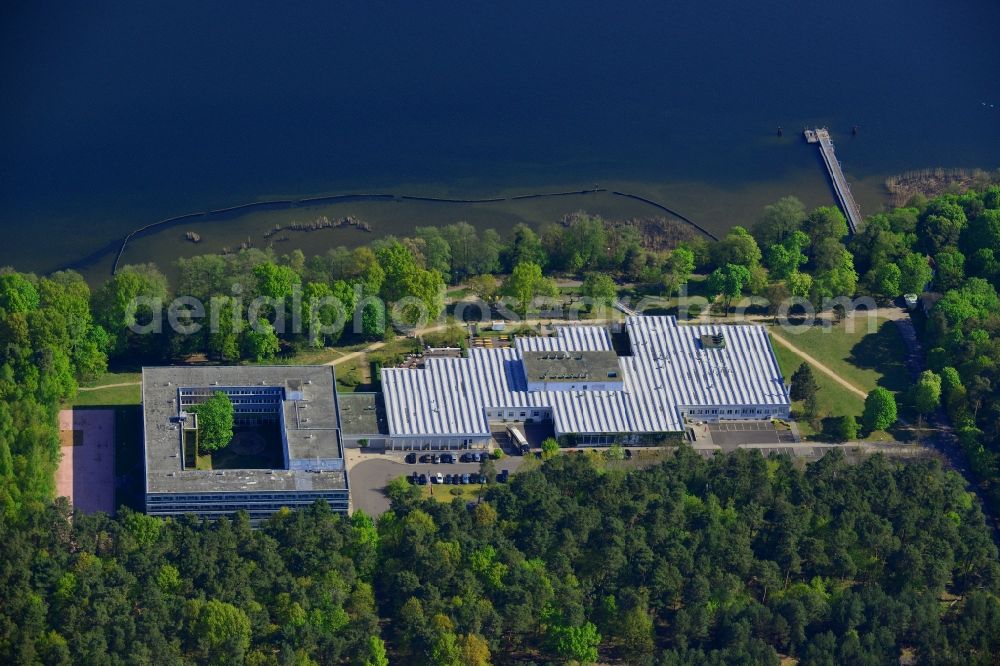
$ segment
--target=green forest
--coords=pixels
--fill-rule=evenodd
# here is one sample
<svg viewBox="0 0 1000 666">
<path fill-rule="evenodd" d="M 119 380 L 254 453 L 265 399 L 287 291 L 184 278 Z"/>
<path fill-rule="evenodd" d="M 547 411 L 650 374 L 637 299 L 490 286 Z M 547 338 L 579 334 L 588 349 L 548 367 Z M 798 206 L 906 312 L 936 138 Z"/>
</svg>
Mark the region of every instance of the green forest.
<svg viewBox="0 0 1000 666">
<path fill-rule="evenodd" d="M 960 478 L 933 463 L 893 464 L 879 456 L 851 466 L 836 452 L 802 472 L 784 458 L 766 460 L 757 453 L 741 452 L 707 461 L 687 448 L 656 468 L 628 473 L 601 469 L 587 455 L 561 455 L 488 490 L 482 503 L 417 501 L 414 487 L 394 484 L 392 510 L 373 522 L 361 513 L 348 519 L 319 504 L 306 511 L 279 513 L 255 531 L 244 516 L 212 522 L 160 520 L 129 512 L 118 517 L 71 515 L 63 502 L 0 523 L 0 659 L 5 663 L 92 663 L 403 664 L 478 665 L 491 663 L 778 664 L 784 655 L 804 664 L 890 664 L 905 654 L 923 663 L 992 664 L 1000 649 L 1000 566 L 981 514 Z"/>
</svg>

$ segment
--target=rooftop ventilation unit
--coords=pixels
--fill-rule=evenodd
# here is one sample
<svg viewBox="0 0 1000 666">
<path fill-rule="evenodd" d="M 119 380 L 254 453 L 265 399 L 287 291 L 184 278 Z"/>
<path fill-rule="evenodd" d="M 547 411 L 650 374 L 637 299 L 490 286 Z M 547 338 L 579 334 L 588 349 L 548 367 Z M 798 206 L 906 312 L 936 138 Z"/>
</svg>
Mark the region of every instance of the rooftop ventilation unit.
<svg viewBox="0 0 1000 666">
<path fill-rule="evenodd" d="M 726 347 L 726 341 L 723 333 L 716 333 L 714 334 L 706 334 L 701 336 L 702 347 L 708 349 L 718 349 Z"/>
</svg>

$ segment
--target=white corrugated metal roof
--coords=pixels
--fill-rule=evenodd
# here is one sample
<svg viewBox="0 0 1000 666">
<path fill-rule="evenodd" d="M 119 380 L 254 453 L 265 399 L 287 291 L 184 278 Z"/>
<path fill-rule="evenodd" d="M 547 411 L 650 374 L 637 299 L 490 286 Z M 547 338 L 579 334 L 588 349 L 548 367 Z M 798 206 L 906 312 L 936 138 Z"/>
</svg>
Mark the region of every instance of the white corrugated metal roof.
<svg viewBox="0 0 1000 666">
<path fill-rule="evenodd" d="M 753 406 L 787 406 L 790 400 L 765 329 L 757 325 L 709 326 L 679 326 L 673 317 L 635 317 L 629 317 L 626 322 L 633 355 L 620 357 L 624 383 L 624 391 L 527 391 L 520 358 L 521 351 L 598 351 L 611 349 L 610 333 L 603 327 L 587 326 L 562 327 L 550 338 L 519 338 L 512 349 L 473 349 L 465 359 L 430 358 L 423 369 L 383 369 L 382 378 L 390 434 L 400 436 L 439 435 L 487 435 L 490 431 L 485 409 L 551 408 L 556 433 L 669 432 L 683 429 L 678 407 Z M 705 350 L 700 343 L 702 335 L 724 334 L 725 347 Z"/>
<path fill-rule="evenodd" d="M 525 351 L 608 351 L 612 349 L 610 334 L 606 328 L 598 326 L 558 326 L 554 337 L 523 337 L 515 339 L 515 345 L 518 350 Z"/>
</svg>

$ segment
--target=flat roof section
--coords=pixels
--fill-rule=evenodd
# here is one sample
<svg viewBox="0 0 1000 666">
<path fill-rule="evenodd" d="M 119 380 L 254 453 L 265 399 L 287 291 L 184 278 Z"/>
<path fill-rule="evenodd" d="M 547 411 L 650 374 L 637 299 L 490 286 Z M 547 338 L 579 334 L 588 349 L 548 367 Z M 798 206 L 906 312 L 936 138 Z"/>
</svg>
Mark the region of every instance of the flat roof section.
<svg viewBox="0 0 1000 666">
<path fill-rule="evenodd" d="M 285 432 L 289 453 L 289 458 L 296 461 L 323 460 L 339 459 L 343 457 L 341 446 L 336 429 L 305 429 L 291 430 Z"/>
<path fill-rule="evenodd" d="M 178 400 L 180 388 L 209 388 L 280 387 L 284 389 L 285 434 L 288 440 L 290 457 L 294 459 L 334 459 L 344 457 L 336 434 L 339 426 L 335 401 L 335 378 L 332 366 L 167 366 L 143 368 L 142 375 L 145 475 L 146 493 L 312 491 L 347 489 L 347 480 L 344 470 L 267 469 L 185 470 L 182 464 L 182 447 Z"/>
<path fill-rule="evenodd" d="M 377 393 L 338 393 L 337 397 L 340 409 L 341 430 L 345 436 L 352 437 L 371 435 L 388 435 L 388 429 L 383 405 Z"/>
<path fill-rule="evenodd" d="M 621 371 L 617 355 L 612 351 L 522 351 L 522 359 L 527 383 L 546 382 L 594 382 L 621 381 Z"/>
</svg>

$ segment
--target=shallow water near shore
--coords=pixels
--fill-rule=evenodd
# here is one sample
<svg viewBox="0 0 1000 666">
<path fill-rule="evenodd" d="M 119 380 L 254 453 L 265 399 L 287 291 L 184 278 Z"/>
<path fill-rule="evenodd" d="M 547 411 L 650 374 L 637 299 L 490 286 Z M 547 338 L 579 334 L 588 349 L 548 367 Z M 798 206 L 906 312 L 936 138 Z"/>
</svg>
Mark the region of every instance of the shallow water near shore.
<svg viewBox="0 0 1000 666">
<path fill-rule="evenodd" d="M 713 231 L 752 222 L 763 205 L 791 193 L 812 206 L 834 202 L 817 150 L 800 139 L 802 126 L 829 125 L 846 174 L 865 213 L 885 205 L 881 182 L 888 174 L 928 166 L 997 167 L 1000 161 L 1000 45 L 993 33 L 1000 20 L 1000 5 L 980 0 L 954 6 L 924 0 L 872 3 L 739 3 L 575 3 L 572 10 L 516 0 L 500 5 L 434 1 L 415 6 L 379 2 L 311 8 L 247 2 L 240 12 L 200 5 L 47 8 L 44 3 L 0 10 L 0 83 L 9 94 L 0 112 L 0 263 L 41 272 L 76 263 L 93 280 L 106 277 L 121 239 L 133 229 L 170 216 L 256 201 L 355 192 L 481 198 L 594 187 L 630 192 L 660 202 Z M 406 234 L 416 225 L 466 221 L 503 230 L 522 220 L 536 225 L 581 208 L 613 218 L 661 214 L 634 201 L 590 195 L 492 205 L 360 202 L 234 216 L 221 222 L 172 226 L 129 245 L 123 261 L 155 261 L 166 268 L 179 255 L 215 251 L 259 236 L 277 223 L 354 215 L 372 223 L 374 234 Z M 289 235 L 277 252 L 362 243 L 372 236 L 348 228 Z M 188 229 L 203 235 L 199 245 L 183 240 Z"/>
<path fill-rule="evenodd" d="M 560 196 L 516 199 L 526 191 L 503 191 L 491 193 L 502 200 L 479 203 L 451 203 L 411 200 L 374 201 L 356 200 L 219 216 L 215 218 L 193 218 L 159 227 L 128 242 L 120 264 L 154 262 L 171 277 L 177 258 L 236 249 L 245 242 L 256 248 L 270 248 L 279 255 L 299 248 L 307 255 L 322 253 L 336 246 L 356 247 L 384 235 L 411 235 L 416 227 L 466 221 L 482 229 L 492 228 L 503 234 L 522 221 L 536 228 L 579 210 L 610 219 L 664 217 L 683 227 L 690 224 L 647 203 L 615 193 L 622 192 L 664 203 L 714 234 L 721 235 L 734 224 L 750 224 L 760 208 L 787 193 L 790 181 L 781 181 L 734 189 L 725 189 L 702 183 L 678 183 L 666 184 L 623 182 L 601 183 L 602 191 Z M 822 172 L 810 172 L 791 187 L 808 206 L 833 205 L 833 195 Z M 121 243 L 116 238 L 99 256 L 74 266 L 94 283 L 107 279 Z M 297 223 L 309 224 L 323 217 L 333 221 L 353 217 L 371 226 L 369 232 L 350 225 L 306 231 L 285 229 L 273 234 L 276 224 L 285 227 Z M 858 183 L 854 188 L 872 213 L 885 204 L 880 183 Z M 431 192 L 440 197 L 441 192 L 431 187 L 401 186 L 399 192 Z M 195 244 L 187 238 L 187 232 L 194 232 L 201 240 Z"/>
</svg>

